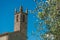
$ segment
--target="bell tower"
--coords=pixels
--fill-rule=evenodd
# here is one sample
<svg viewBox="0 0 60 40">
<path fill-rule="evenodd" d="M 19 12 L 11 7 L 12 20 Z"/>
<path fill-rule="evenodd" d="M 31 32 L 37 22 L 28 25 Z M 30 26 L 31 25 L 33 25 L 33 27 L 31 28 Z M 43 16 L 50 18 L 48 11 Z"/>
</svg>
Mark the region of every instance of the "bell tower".
<svg viewBox="0 0 60 40">
<path fill-rule="evenodd" d="M 21 31 L 19 32 L 25 34 L 27 31 L 27 20 L 28 10 L 26 8 L 26 12 L 23 12 L 23 7 L 21 5 L 20 10 L 18 13 L 16 9 L 15 8 L 15 13 L 14 18 L 15 16 L 14 25 L 14 31 Z"/>
<path fill-rule="evenodd" d="M 27 16 L 28 16 L 28 10 L 26 9 L 26 12 L 23 12 L 23 7 L 22 6 L 20 7 L 20 11 L 18 13 L 17 10 L 15 9 L 15 14 L 14 17 L 15 17 L 15 20 L 14 20 L 14 30 L 15 32 L 18 31 L 19 34 L 18 35 L 20 35 L 18 38 L 20 37 L 20 39 L 19 40 L 26 40 L 27 39 Z M 21 36 L 21 37 L 20 36 Z"/>
</svg>

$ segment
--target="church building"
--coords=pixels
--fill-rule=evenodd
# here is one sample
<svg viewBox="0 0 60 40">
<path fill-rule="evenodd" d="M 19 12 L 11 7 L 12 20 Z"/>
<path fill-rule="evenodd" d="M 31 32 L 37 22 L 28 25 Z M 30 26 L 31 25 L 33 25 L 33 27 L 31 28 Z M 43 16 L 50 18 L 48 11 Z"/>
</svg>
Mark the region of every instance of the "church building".
<svg viewBox="0 0 60 40">
<path fill-rule="evenodd" d="M 27 22 L 28 10 L 26 8 L 26 12 L 23 12 L 23 7 L 21 5 L 20 10 L 18 13 L 16 9 L 15 8 L 14 20 L 14 32 L 5 33 L 0 35 L 0 40 L 27 40 Z"/>
</svg>

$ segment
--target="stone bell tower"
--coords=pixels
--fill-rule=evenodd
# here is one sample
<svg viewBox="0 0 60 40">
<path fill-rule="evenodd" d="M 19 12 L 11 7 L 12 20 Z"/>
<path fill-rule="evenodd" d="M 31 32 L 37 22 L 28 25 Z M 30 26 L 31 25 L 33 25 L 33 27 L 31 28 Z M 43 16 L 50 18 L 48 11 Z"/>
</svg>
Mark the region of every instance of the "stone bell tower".
<svg viewBox="0 0 60 40">
<path fill-rule="evenodd" d="M 18 13 L 16 9 L 15 8 L 15 13 L 14 17 L 15 15 L 14 26 L 14 31 L 20 31 L 20 33 L 26 34 L 27 30 L 27 20 L 28 10 L 26 8 L 26 12 L 23 12 L 23 7 L 21 5 L 20 10 Z"/>
<path fill-rule="evenodd" d="M 24 29 L 24 32 L 27 27 L 27 18 L 28 10 L 26 10 L 25 14 L 23 11 L 23 7 L 21 5 L 20 10 L 18 13 L 15 8 L 15 16 L 14 27 L 14 31 L 23 31 Z"/>
</svg>

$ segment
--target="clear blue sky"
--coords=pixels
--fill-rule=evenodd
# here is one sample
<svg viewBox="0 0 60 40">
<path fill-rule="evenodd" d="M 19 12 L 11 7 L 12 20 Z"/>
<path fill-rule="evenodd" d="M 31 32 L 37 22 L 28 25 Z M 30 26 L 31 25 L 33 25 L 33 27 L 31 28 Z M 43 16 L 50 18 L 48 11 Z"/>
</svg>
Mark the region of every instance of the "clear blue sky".
<svg viewBox="0 0 60 40">
<path fill-rule="evenodd" d="M 14 10 L 16 7 L 18 11 L 21 5 L 22 5 L 24 9 L 25 12 L 26 8 L 30 9 L 28 10 L 33 10 L 36 6 L 34 1 L 32 0 L 0 0 L 0 35 L 2 33 L 9 32 L 13 32 L 14 30 Z M 35 19 L 33 16 L 34 15 L 29 13 L 28 16 L 28 28 L 27 32 L 29 37 L 28 40 L 34 40 L 36 39 L 33 37 L 31 37 L 31 32 L 34 28 L 33 25 L 34 27 L 34 23 L 32 22 L 36 21 L 36 17 Z M 32 38 L 33 38 L 34 39 L 32 39 Z"/>
</svg>

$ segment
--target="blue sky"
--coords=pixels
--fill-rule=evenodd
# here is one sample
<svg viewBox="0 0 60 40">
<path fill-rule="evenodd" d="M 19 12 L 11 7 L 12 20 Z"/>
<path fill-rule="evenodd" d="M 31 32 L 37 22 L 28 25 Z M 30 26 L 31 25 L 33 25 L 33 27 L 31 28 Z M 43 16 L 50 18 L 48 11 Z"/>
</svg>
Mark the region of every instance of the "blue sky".
<svg viewBox="0 0 60 40">
<path fill-rule="evenodd" d="M 18 11 L 21 5 L 22 5 L 25 12 L 26 8 L 28 8 L 28 10 L 34 10 L 34 9 L 36 6 L 35 2 L 32 0 L 0 0 L 0 34 L 7 32 L 13 32 L 14 30 L 14 10 L 16 7 Z M 31 33 L 33 29 L 35 32 L 34 25 L 34 21 L 38 20 L 32 16 L 34 15 L 29 13 L 28 14 L 28 30 L 27 31 L 28 35 L 27 33 L 28 37 L 29 35 L 28 40 L 37 40 L 35 38 L 31 36 Z"/>
<path fill-rule="evenodd" d="M 27 7 L 30 11 L 32 9 L 33 10 L 35 5 L 32 0 L 0 0 L 0 33 L 9 32 L 13 31 L 14 23 L 14 10 L 16 7 L 18 11 L 21 5 L 22 5 L 24 10 L 25 11 Z M 30 23 L 31 20 L 32 21 L 31 17 L 32 16 L 28 17 Z"/>
<path fill-rule="evenodd" d="M 35 6 L 35 4 L 33 0 L 0 0 L 0 34 L 8 32 L 13 32 L 14 30 L 14 10 L 16 7 L 18 11 L 21 5 L 22 5 L 25 12 L 26 8 L 30 9 L 28 10 L 33 10 Z M 31 32 L 33 28 L 33 22 L 32 24 L 33 20 L 35 20 L 33 17 L 33 15 L 29 13 L 28 16 L 28 31 L 27 29 L 29 37 L 31 34 Z M 33 39 L 32 38 L 32 40 L 33 40 Z"/>
</svg>

